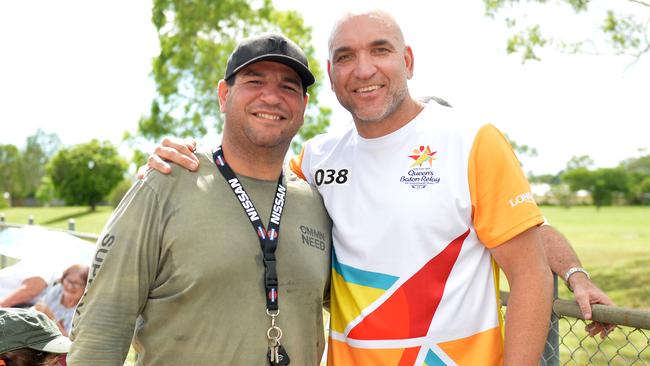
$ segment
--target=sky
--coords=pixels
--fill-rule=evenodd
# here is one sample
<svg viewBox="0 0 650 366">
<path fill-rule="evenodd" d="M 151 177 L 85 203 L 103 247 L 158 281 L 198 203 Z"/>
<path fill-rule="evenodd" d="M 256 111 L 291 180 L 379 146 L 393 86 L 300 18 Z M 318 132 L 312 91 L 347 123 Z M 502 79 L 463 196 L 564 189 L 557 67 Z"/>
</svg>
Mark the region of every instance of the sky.
<svg viewBox="0 0 650 366">
<path fill-rule="evenodd" d="M 541 52 L 542 61 L 522 64 L 520 56 L 505 54 L 507 30 L 502 20 L 485 17 L 482 1 L 441 0 L 424 3 L 416 0 L 386 1 L 355 1 L 351 10 L 349 1 L 312 2 L 295 0 L 273 0 L 277 8 L 298 10 L 313 29 L 313 39 L 317 57 L 324 70 L 327 57 L 327 39 L 333 23 L 343 12 L 369 6 L 381 8 L 393 14 L 402 27 L 407 44 L 412 46 L 415 59 L 414 77 L 408 84 L 413 96 L 435 95 L 445 99 L 468 115 L 481 121 L 494 124 L 518 143 L 535 147 L 539 155 L 534 158 L 523 158 L 524 169 L 538 174 L 557 173 L 573 155 L 589 155 L 598 167 L 612 167 L 624 159 L 650 153 L 650 109 L 648 105 L 648 86 L 650 82 L 650 54 L 633 64 L 630 58 L 610 56 L 566 55 L 549 48 Z M 0 144 L 22 145 L 38 128 L 58 134 L 65 146 L 82 143 L 94 138 L 120 143 L 124 131 L 136 132 L 138 119 L 147 113 L 155 93 L 155 86 L 150 75 L 152 58 L 159 52 L 156 30 L 151 23 L 151 2 L 123 0 L 107 2 L 72 0 L 55 2 L 44 0 L 0 1 Z M 597 22 L 588 17 L 577 17 L 567 8 L 552 5 L 526 9 L 525 18 L 551 25 L 549 32 L 577 39 L 593 36 Z M 334 109 L 331 128 L 341 128 L 350 122 L 349 114 L 339 106 L 332 92 L 323 89 L 320 100 Z M 599 17 L 607 9 L 594 8 Z"/>
</svg>

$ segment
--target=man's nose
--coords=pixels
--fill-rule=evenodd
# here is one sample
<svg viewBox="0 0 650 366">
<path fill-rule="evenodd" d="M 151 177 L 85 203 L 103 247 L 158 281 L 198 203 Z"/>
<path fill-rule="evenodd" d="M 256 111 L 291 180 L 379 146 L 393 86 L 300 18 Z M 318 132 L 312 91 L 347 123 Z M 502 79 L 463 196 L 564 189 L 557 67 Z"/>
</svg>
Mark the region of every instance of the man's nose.
<svg viewBox="0 0 650 366">
<path fill-rule="evenodd" d="M 264 102 L 270 105 L 279 104 L 281 100 L 281 90 L 279 86 L 270 84 L 266 84 L 263 89 L 262 87 L 260 99 Z"/>
<path fill-rule="evenodd" d="M 368 55 L 363 53 L 358 56 L 357 61 L 355 65 L 354 72 L 354 76 L 359 79 L 369 79 L 375 74 L 377 69 L 373 59 Z"/>
</svg>

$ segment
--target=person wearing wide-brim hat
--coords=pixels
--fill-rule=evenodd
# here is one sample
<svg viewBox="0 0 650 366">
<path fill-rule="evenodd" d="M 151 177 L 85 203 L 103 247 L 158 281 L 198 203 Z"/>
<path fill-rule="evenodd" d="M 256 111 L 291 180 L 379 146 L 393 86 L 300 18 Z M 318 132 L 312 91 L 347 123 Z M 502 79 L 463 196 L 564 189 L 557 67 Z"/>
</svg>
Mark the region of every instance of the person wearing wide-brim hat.
<svg viewBox="0 0 650 366">
<path fill-rule="evenodd" d="M 59 356 L 68 352 L 72 341 L 63 336 L 57 326 L 44 313 L 31 309 L 0 308 L 0 366 L 10 366 L 45 365 L 50 366 L 59 365 Z"/>
</svg>

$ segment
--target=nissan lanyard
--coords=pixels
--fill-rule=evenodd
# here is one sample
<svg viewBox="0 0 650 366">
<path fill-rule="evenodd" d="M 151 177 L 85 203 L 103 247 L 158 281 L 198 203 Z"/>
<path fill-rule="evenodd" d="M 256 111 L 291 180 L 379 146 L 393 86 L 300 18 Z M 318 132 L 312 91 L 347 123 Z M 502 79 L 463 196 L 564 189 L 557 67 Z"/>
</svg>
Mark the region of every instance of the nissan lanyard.
<svg viewBox="0 0 650 366">
<path fill-rule="evenodd" d="M 275 324 L 276 318 L 279 314 L 278 299 L 278 284 L 275 253 L 277 247 L 280 225 L 280 221 L 284 204 L 284 198 L 279 195 L 286 195 L 286 188 L 283 183 L 283 176 L 282 171 L 279 177 L 267 231 L 262 222 L 258 213 L 240 181 L 225 160 L 221 145 L 213 154 L 213 158 L 218 168 L 242 206 L 253 227 L 259 240 L 263 255 L 263 261 L 265 268 L 264 282 L 265 286 L 266 312 L 271 318 L 271 325 L 267 332 L 267 338 L 269 342 L 269 349 L 267 356 L 271 366 L 288 365 L 290 360 L 286 352 L 280 343 L 283 331 Z"/>
</svg>

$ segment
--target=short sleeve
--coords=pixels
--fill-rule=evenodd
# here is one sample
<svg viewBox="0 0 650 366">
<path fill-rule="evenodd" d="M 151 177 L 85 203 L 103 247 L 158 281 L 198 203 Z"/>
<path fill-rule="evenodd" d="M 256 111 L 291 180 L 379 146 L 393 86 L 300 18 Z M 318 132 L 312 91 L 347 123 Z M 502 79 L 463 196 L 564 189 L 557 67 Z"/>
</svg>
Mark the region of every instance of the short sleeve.
<svg viewBox="0 0 650 366">
<path fill-rule="evenodd" d="M 290 160 L 289 165 L 290 170 L 303 180 L 307 181 L 302 169 L 302 164 L 304 156 L 305 151 L 304 146 L 303 148 L 298 156 L 295 156 Z"/>
<path fill-rule="evenodd" d="M 495 247 L 509 240 L 528 229 L 543 223 L 544 219 L 533 197 L 530 186 L 510 145 L 501 132 L 492 125 L 485 125 L 476 134 L 470 154 L 468 168 L 468 175 L 472 207 L 472 217 L 479 239 L 489 248 Z"/>
</svg>

